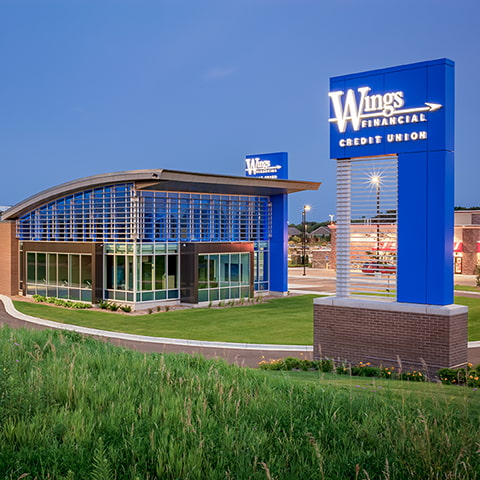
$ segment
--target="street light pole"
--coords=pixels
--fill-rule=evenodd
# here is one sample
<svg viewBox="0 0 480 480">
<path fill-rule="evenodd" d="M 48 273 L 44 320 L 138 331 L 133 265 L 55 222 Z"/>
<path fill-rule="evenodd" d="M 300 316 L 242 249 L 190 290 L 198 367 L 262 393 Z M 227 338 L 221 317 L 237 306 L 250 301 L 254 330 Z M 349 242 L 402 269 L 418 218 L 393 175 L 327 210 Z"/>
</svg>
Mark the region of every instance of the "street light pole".
<svg viewBox="0 0 480 480">
<path fill-rule="evenodd" d="M 303 276 L 306 276 L 306 240 L 307 234 L 306 213 L 309 209 L 310 211 L 310 206 L 306 205 L 303 207 L 302 216 L 303 235 L 302 238 L 302 256 L 303 272 Z"/>
<path fill-rule="evenodd" d="M 377 237 L 376 241 L 377 243 L 376 248 L 377 246 L 377 251 L 378 263 L 380 260 L 380 252 L 379 248 L 380 244 L 380 195 L 380 184 L 377 184 L 376 189 L 376 210 L 377 232 Z"/>
<path fill-rule="evenodd" d="M 377 268 L 379 268 L 380 258 L 380 197 L 380 193 L 382 181 L 382 175 L 379 173 L 372 173 L 369 178 L 369 182 L 371 187 L 375 188 L 376 192 L 376 253 L 376 258 Z"/>
</svg>

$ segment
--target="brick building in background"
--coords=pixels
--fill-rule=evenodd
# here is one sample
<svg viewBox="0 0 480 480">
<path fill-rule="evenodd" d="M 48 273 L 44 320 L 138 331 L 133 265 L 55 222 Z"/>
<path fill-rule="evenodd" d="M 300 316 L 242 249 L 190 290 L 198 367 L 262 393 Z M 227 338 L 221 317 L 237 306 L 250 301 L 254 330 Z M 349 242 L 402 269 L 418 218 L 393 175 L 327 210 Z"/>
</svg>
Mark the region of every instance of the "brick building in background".
<svg viewBox="0 0 480 480">
<path fill-rule="evenodd" d="M 454 252 L 455 270 L 456 274 L 474 275 L 475 271 L 475 267 L 480 264 L 480 210 L 456 210 L 454 215 L 455 221 L 453 254 Z M 336 225 L 330 225 L 331 237 L 330 268 L 336 269 Z M 412 241 L 415 241 L 413 231 L 412 233 Z"/>
<path fill-rule="evenodd" d="M 455 210 L 454 249 L 455 273 L 460 274 L 472 275 L 475 271 L 475 267 L 480 264 L 480 210 Z"/>
</svg>

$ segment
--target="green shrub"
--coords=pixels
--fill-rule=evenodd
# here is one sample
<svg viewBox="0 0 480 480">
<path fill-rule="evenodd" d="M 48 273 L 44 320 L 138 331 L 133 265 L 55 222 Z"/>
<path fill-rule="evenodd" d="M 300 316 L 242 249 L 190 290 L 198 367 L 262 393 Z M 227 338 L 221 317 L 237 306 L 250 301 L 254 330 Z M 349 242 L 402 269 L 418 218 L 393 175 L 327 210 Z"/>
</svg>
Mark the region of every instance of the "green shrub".
<svg viewBox="0 0 480 480">
<path fill-rule="evenodd" d="M 380 377 L 380 368 L 376 367 L 366 366 L 355 366 L 351 368 L 351 372 L 352 376 L 371 377 Z"/>
<path fill-rule="evenodd" d="M 287 370 L 285 363 L 283 359 L 272 359 L 268 360 L 264 360 L 260 361 L 258 365 L 260 369 L 267 370 L 271 370 L 275 371 L 282 370 Z"/>
<path fill-rule="evenodd" d="M 47 297 L 36 295 L 32 296 L 36 302 L 44 302 L 58 306 L 75 309 L 84 309 L 91 308 L 91 305 L 86 303 L 78 302 L 70 300 L 65 300 L 60 298 L 52 297 Z"/>
<path fill-rule="evenodd" d="M 107 306 L 107 309 L 113 312 L 117 311 L 120 307 L 119 305 L 114 302 L 109 302 Z"/>
<path fill-rule="evenodd" d="M 465 368 L 453 369 L 446 368 L 442 369 L 438 372 L 438 376 L 443 384 L 455 385 L 459 385 L 471 387 L 478 388 L 480 387 L 480 364 L 475 367 L 469 363 Z"/>
<path fill-rule="evenodd" d="M 474 274 L 476 275 L 476 286 L 479 287 L 480 287 L 480 264 L 477 264 L 474 270 Z"/>
<path fill-rule="evenodd" d="M 100 309 L 107 309 L 109 304 L 109 302 L 104 300 L 100 300 L 97 305 Z"/>
<path fill-rule="evenodd" d="M 383 376 L 380 367 L 376 367 L 372 366 L 370 362 L 365 363 L 360 362 L 354 366 L 350 367 L 350 372 L 349 372 L 352 376 L 371 377 L 379 377 Z"/>
<path fill-rule="evenodd" d="M 399 379 L 401 380 L 408 381 L 423 382 L 427 381 L 427 377 L 423 373 L 416 370 L 412 370 L 414 371 L 403 372 L 399 375 Z"/>
<path fill-rule="evenodd" d="M 443 384 L 449 384 L 464 385 L 466 378 L 466 369 L 456 369 L 444 368 L 438 371 L 438 375 Z"/>
<path fill-rule="evenodd" d="M 285 371 L 286 370 L 309 370 L 312 366 L 312 361 L 304 359 L 300 359 L 292 357 L 286 357 L 283 361 Z"/>
<path fill-rule="evenodd" d="M 132 311 L 132 307 L 129 305 L 121 305 L 120 308 L 122 311 L 128 313 Z"/>
<path fill-rule="evenodd" d="M 32 297 L 36 303 L 37 301 L 38 303 L 47 301 L 47 298 L 44 296 L 38 295 L 36 294 Z"/>
<path fill-rule="evenodd" d="M 305 371 L 312 370 L 318 370 L 324 372 L 331 372 L 333 367 L 333 362 L 329 360 L 322 360 L 314 361 L 306 359 L 300 359 L 292 357 L 287 357 L 283 359 L 278 359 L 262 360 L 259 364 L 259 368 L 265 370 L 283 370 L 287 371 L 294 370 L 301 370 Z"/>
<path fill-rule="evenodd" d="M 408 381 L 424 382 L 428 380 L 426 376 L 421 372 L 415 370 L 403 373 L 399 375 L 395 372 L 395 367 L 374 367 L 369 362 L 365 363 L 361 362 L 355 365 L 345 364 L 340 364 L 335 366 L 332 360 L 325 359 L 312 361 L 305 359 L 300 359 L 292 357 L 288 357 L 281 359 L 261 360 L 258 365 L 261 370 L 283 370 L 287 371 L 296 370 L 317 370 L 325 373 L 334 372 L 340 375 L 347 375 L 363 377 L 388 378 L 398 379 Z M 480 376 L 477 371 L 472 370 L 469 380 L 471 383 L 479 381 Z M 452 374 L 444 375 L 445 379 L 444 383 L 446 383 L 446 377 L 451 377 Z M 455 371 L 454 376 L 462 375 Z M 463 380 L 465 383 L 465 376 L 463 376 Z M 458 379 L 452 383 L 458 382 Z M 478 368 L 480 373 L 480 365 Z"/>
<path fill-rule="evenodd" d="M 379 376 L 382 378 L 397 378 L 397 376 L 395 371 L 395 367 L 391 366 L 393 367 L 380 367 L 380 369 Z"/>
<path fill-rule="evenodd" d="M 333 371 L 333 361 L 325 359 L 320 359 L 322 360 L 318 360 L 312 361 L 312 368 L 313 368 L 324 373 L 328 373 Z"/>
<path fill-rule="evenodd" d="M 73 308 L 82 309 L 86 309 L 91 308 L 91 305 L 87 303 L 78 302 L 74 302 L 74 304 Z"/>
<path fill-rule="evenodd" d="M 351 369 L 350 367 L 343 364 L 341 365 L 337 365 L 335 368 L 335 373 L 343 375 L 351 375 Z"/>
</svg>

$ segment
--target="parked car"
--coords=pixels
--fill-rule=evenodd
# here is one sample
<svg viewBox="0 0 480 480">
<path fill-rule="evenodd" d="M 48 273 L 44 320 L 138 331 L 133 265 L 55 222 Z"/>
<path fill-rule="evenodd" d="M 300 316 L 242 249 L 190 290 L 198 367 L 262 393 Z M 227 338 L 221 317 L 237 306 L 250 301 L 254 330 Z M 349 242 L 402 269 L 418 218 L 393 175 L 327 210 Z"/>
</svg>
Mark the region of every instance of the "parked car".
<svg viewBox="0 0 480 480">
<path fill-rule="evenodd" d="M 362 273 L 366 274 L 373 275 L 377 273 L 386 274 L 392 275 L 396 273 L 396 265 L 392 264 L 382 263 L 365 263 L 362 267 Z"/>
</svg>

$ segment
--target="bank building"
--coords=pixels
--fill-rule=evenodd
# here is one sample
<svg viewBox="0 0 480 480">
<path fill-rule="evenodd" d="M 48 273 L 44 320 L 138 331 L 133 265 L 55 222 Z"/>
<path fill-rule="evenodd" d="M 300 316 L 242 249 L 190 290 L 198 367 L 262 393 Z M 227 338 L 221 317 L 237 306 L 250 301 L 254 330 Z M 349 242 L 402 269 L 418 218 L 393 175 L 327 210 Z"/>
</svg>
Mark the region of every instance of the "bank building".
<svg viewBox="0 0 480 480">
<path fill-rule="evenodd" d="M 94 303 L 104 300 L 130 305 L 136 310 L 168 302 L 193 304 L 251 297 L 262 293 L 283 294 L 287 293 L 287 194 L 308 190 L 316 190 L 320 184 L 313 182 L 203 174 L 160 169 L 149 169 L 102 174 L 74 180 L 45 190 L 28 198 L 3 212 L 0 223 L 0 293 L 7 295 L 41 295 Z"/>
</svg>

